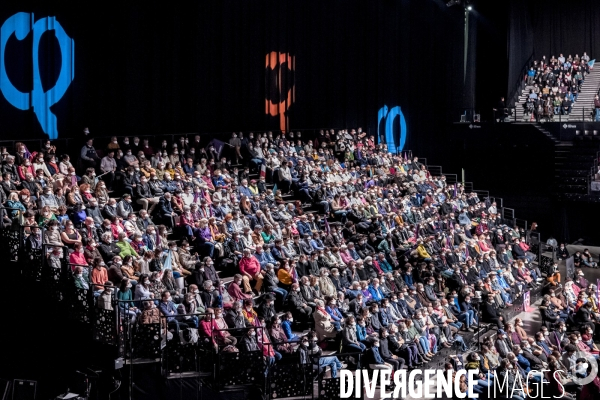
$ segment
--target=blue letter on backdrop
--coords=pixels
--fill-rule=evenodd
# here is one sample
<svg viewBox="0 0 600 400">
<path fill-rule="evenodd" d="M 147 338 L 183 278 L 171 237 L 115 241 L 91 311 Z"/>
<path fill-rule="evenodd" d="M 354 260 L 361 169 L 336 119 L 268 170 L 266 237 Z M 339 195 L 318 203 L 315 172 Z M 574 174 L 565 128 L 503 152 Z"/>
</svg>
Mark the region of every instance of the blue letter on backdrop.
<svg viewBox="0 0 600 400">
<path fill-rule="evenodd" d="M 0 89 L 8 102 L 18 109 L 27 110 L 32 107 L 44 132 L 49 135 L 50 139 L 56 139 L 58 135 L 56 116 L 50 111 L 50 107 L 58 102 L 65 93 L 74 77 L 74 41 L 69 37 L 55 17 L 49 17 L 43 18 L 34 23 L 34 14 L 22 13 L 17 13 L 5 21 L 0 30 Z M 23 40 L 33 29 L 33 89 L 31 94 L 18 91 L 7 76 L 5 64 L 5 51 L 8 40 L 13 32 L 18 40 Z M 39 45 L 41 37 L 44 33 L 53 29 L 61 50 L 61 67 L 58 79 L 54 87 L 44 93 L 39 68 Z"/>
<path fill-rule="evenodd" d="M 406 141 L 407 131 L 405 118 L 399 106 L 393 107 L 388 113 L 388 108 L 385 104 L 378 112 L 378 134 L 380 139 L 381 137 L 380 127 L 382 119 L 384 119 L 384 130 L 386 143 L 388 147 L 388 152 L 395 153 L 403 150 Z M 394 133 L 394 121 L 396 117 L 399 117 L 400 129 L 400 133 L 397 137 Z M 399 135 L 399 144 L 396 139 Z"/>
</svg>

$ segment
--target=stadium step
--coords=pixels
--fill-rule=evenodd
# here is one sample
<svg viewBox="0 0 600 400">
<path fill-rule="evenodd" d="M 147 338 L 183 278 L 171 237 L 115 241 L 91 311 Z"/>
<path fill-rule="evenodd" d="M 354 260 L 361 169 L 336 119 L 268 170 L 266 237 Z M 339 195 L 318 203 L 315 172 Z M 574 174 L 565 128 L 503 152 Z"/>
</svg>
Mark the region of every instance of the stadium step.
<svg viewBox="0 0 600 400">
<path fill-rule="evenodd" d="M 598 154 L 599 147 L 598 144 L 593 144 L 577 142 L 565 142 L 555 141 L 554 158 L 555 177 L 553 190 L 559 199 L 578 200 L 583 198 L 580 196 L 587 196 L 590 190 L 589 185 L 591 181 L 592 169 Z M 542 127 L 536 124 L 535 127 L 547 136 Z"/>
<path fill-rule="evenodd" d="M 590 74 L 586 76 L 578 97 L 577 101 L 573 103 L 571 114 L 567 116 L 561 116 L 561 121 L 582 121 L 580 120 L 593 121 L 592 113 L 594 106 L 594 97 L 600 87 L 600 68 L 590 69 Z M 529 122 L 530 118 L 526 115 L 524 106 L 530 90 L 531 86 L 526 86 L 519 97 L 518 103 L 515 106 L 515 118 L 519 121 Z"/>
</svg>

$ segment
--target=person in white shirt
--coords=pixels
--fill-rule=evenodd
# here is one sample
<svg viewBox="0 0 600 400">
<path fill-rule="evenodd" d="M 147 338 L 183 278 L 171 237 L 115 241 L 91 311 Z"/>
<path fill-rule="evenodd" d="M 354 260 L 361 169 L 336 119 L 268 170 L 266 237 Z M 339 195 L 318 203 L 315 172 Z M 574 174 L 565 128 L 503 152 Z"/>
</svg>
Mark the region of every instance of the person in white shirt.
<svg viewBox="0 0 600 400">
<path fill-rule="evenodd" d="M 489 214 L 494 214 L 494 215 L 498 213 L 496 201 L 495 203 L 494 201 L 488 209 Z"/>
<path fill-rule="evenodd" d="M 181 194 L 181 198 L 183 202 L 184 206 L 190 206 L 194 201 L 194 195 L 190 186 L 185 187 L 183 194 L 182 192 Z"/>
</svg>

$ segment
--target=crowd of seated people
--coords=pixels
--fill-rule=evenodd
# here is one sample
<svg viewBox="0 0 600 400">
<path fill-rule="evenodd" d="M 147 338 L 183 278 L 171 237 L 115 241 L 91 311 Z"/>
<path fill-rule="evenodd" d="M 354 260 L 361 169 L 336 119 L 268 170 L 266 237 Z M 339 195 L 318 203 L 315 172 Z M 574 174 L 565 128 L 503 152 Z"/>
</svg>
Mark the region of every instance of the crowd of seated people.
<svg viewBox="0 0 600 400">
<path fill-rule="evenodd" d="M 486 398 L 492 393 L 497 393 L 496 397 L 522 400 L 539 392 L 537 385 L 543 381 L 545 387 L 543 394 L 552 398 L 583 399 L 590 400 L 596 398 L 600 392 L 600 378 L 596 377 L 588 383 L 580 384 L 573 378 L 584 378 L 593 373 L 600 353 L 594 339 L 600 316 L 597 304 L 596 287 L 585 279 L 582 271 L 578 269 L 575 277 L 568 277 L 564 286 L 556 285 L 550 287 L 547 294 L 543 296 L 539 308 L 542 319 L 542 326 L 535 334 L 528 334 L 523 319 L 517 318 L 512 322 L 504 322 L 502 328 L 497 330 L 496 334 L 485 338 L 482 343 L 479 350 L 467 354 L 461 359 L 452 359 L 445 365 L 445 369 L 455 372 L 460 369 L 475 370 L 479 372 L 477 381 L 473 383 L 475 392 Z M 494 295 L 488 292 L 486 306 L 494 303 Z M 507 396 L 506 381 L 510 388 L 517 387 L 516 391 Z M 460 386 L 461 392 L 467 393 L 466 380 Z M 522 382 L 515 385 L 516 380 Z"/>
<path fill-rule="evenodd" d="M 545 280 L 560 286 L 560 274 L 544 278 L 535 263 L 523 230 L 506 224 L 495 203 L 464 191 L 462 184 L 448 185 L 443 177 L 432 176 L 418 158 L 389 154 L 385 144 L 377 144 L 360 131 L 323 131 L 308 141 L 296 134 L 233 134 L 232 142 L 239 145 L 240 166 L 232 165 L 211 146 L 203 147 L 199 136 L 169 144 L 163 140 L 155 150 L 149 140 L 113 138 L 100 155 L 91 138 L 80 151 L 77 170 L 65 154 L 57 161 L 56 150 L 49 141 L 44 149 L 31 153 L 19 142 L 13 156 L 3 151 L 2 180 L 5 225 L 24 225 L 30 249 L 48 245 L 50 265 L 61 265 L 57 260 L 68 252 L 76 288 L 94 291 L 99 307 L 113 307 L 109 300 L 112 292 L 121 316 L 133 324 L 156 323 L 162 314 L 165 330 L 172 337 L 184 330 L 197 329 L 201 339 L 217 348 L 232 351 L 262 351 L 269 364 L 291 355 L 310 365 L 317 349 L 334 348 L 363 355 L 360 363 L 372 369 L 412 368 L 430 361 L 440 348 L 453 346 L 462 351 L 468 350 L 463 336 L 483 322 L 511 332 L 502 311 L 528 290 L 538 288 Z M 319 357 L 317 368 L 330 367 L 333 375 L 344 365 L 334 356 Z M 230 271 L 231 283 L 219 271 Z"/>
<path fill-rule="evenodd" d="M 541 60 L 534 61 L 527 73 L 526 84 L 529 91 L 524 105 L 527 116 L 538 121 L 542 118 L 552 121 L 555 115 L 570 115 L 573 105 L 577 100 L 583 83 L 590 70 L 589 64 L 590 58 L 585 51 L 581 57 L 577 53 L 574 58 L 570 55 L 566 57 L 562 54 L 557 58 L 553 56 L 549 61 L 544 55 Z"/>
<path fill-rule="evenodd" d="M 594 342 L 595 335 L 600 316 L 597 304 L 596 287 L 585 279 L 582 271 L 578 269 L 574 278 L 568 277 L 564 287 L 552 286 L 543 298 L 539 307 L 542 318 L 542 327 L 533 335 L 528 335 L 524 327 L 524 322 L 519 317 L 512 323 L 505 324 L 504 329 L 498 330 L 497 335 L 486 340 L 477 356 L 471 356 L 466 365 L 466 369 L 478 369 L 485 372 L 489 370 L 503 381 L 508 373 L 508 380 L 516 380 L 518 374 L 524 382 L 531 371 L 530 382 L 543 380 L 548 386 L 550 396 L 585 399 L 595 398 L 600 391 L 600 381 L 598 377 L 583 386 L 579 384 L 572 378 L 584 378 L 592 372 L 594 360 L 599 358 L 600 351 Z M 481 391 L 490 383 L 478 382 Z"/>
</svg>

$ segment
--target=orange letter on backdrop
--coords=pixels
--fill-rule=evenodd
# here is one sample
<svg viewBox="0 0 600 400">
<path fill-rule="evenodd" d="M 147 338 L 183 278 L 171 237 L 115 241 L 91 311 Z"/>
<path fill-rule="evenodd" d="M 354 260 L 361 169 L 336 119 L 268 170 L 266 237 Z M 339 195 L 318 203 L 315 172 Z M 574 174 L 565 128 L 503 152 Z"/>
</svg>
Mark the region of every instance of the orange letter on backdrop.
<svg viewBox="0 0 600 400">
<path fill-rule="evenodd" d="M 266 98 L 265 102 L 265 113 L 274 117 L 278 115 L 280 116 L 280 129 L 283 131 L 287 130 L 288 126 L 288 121 L 285 113 L 295 100 L 295 83 L 287 90 L 287 94 L 280 92 L 284 90 L 283 85 L 283 68 L 284 64 L 286 64 L 288 70 L 295 72 L 295 57 L 287 53 L 272 52 L 266 55 L 266 70 L 270 69 L 273 71 L 278 70 L 277 76 L 275 78 L 276 89 L 279 91 L 280 97 L 278 102 L 274 103 L 272 99 Z M 267 76 L 267 83 L 268 81 L 268 74 Z"/>
</svg>

